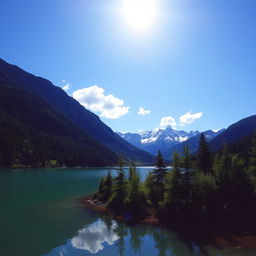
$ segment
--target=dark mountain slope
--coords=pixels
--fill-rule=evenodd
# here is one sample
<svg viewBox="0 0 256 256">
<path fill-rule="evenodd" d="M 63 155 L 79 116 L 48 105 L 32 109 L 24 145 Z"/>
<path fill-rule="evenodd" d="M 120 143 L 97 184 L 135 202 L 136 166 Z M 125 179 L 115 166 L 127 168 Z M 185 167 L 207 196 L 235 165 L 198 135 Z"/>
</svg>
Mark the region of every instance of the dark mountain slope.
<svg viewBox="0 0 256 256">
<path fill-rule="evenodd" d="M 0 166 L 8 167 L 17 166 L 45 166 L 53 164 L 59 166 L 103 166 L 116 164 L 117 159 L 117 155 L 85 134 L 83 130 L 75 126 L 68 120 L 59 114 L 47 103 L 39 97 L 17 88 L 11 88 L 0 86 Z"/>
<path fill-rule="evenodd" d="M 123 154 L 127 159 L 145 163 L 150 163 L 155 159 L 149 154 L 136 148 L 125 141 L 116 134 L 106 125 L 100 120 L 98 116 L 87 110 L 71 97 L 66 94 L 63 90 L 55 86 L 48 80 L 35 76 L 24 71 L 16 66 L 11 65 L 0 59 L 0 85 L 17 88 L 20 88 L 40 97 L 41 97 L 48 103 L 58 112 L 64 116 L 76 125 L 83 129 L 89 136 L 113 150 L 119 154 Z"/>
<path fill-rule="evenodd" d="M 252 116 L 248 117 L 241 120 L 235 123 L 228 127 L 225 131 L 214 138 L 210 143 L 210 147 L 212 151 L 217 151 L 222 148 L 224 144 L 231 144 L 239 141 L 246 137 L 251 135 L 252 134 L 256 131 L 256 114 Z"/>
</svg>

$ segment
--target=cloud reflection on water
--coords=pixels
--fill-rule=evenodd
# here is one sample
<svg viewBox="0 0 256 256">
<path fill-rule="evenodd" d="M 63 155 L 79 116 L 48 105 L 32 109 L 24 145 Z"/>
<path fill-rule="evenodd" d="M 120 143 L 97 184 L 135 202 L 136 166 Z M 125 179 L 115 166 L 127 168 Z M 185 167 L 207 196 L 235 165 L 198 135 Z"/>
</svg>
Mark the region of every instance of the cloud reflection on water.
<svg viewBox="0 0 256 256">
<path fill-rule="evenodd" d="M 111 218 L 103 217 L 91 224 L 86 226 L 77 232 L 75 236 L 69 240 L 65 244 L 55 248 L 49 253 L 43 256 L 88 256 L 96 254 L 102 256 L 112 256 L 121 255 L 125 256 L 129 255 L 143 255 L 154 256 L 158 255 L 167 256 L 184 256 L 182 255 L 191 256 L 199 256 L 204 255 L 198 245 L 194 243 L 184 241 L 179 238 L 176 233 L 171 232 L 163 228 L 157 227 L 150 225 L 142 225 L 128 226 L 124 223 L 113 221 Z M 207 254 L 213 256 L 219 255 L 215 252 L 212 253 Z"/>
<path fill-rule="evenodd" d="M 117 223 L 113 221 L 112 222 L 111 226 L 107 226 L 103 221 L 99 220 L 98 221 L 86 227 L 79 231 L 78 232 L 77 236 L 71 239 L 71 243 L 74 248 L 79 249 L 85 250 L 91 252 L 92 254 L 96 254 L 97 253 L 104 248 L 103 243 L 105 242 L 109 244 L 109 245 L 113 245 L 114 242 L 120 238 L 115 234 L 114 230 L 117 226 Z"/>
</svg>

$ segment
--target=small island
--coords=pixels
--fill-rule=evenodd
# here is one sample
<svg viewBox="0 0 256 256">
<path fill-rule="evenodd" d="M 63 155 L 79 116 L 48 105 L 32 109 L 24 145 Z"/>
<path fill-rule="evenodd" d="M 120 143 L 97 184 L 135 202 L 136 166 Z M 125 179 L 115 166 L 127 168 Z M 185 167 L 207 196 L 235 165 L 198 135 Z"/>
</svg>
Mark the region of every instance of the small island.
<svg viewBox="0 0 256 256">
<path fill-rule="evenodd" d="M 110 172 L 102 179 L 97 193 L 89 197 L 84 198 L 83 203 L 94 210 L 111 214 L 116 218 L 123 220 L 129 223 L 153 223 L 167 227 L 186 235 L 191 235 L 201 237 L 205 239 L 221 235 L 254 235 L 256 224 L 256 199 L 255 195 L 256 189 L 256 136 L 252 140 L 248 159 L 244 159 L 236 153 L 232 153 L 232 147 L 227 146 L 216 154 L 211 153 L 204 135 L 202 133 L 199 144 L 199 149 L 197 155 L 191 155 L 188 146 L 184 147 L 183 155 L 174 154 L 171 169 L 167 169 L 160 151 L 157 156 L 155 169 L 148 174 L 144 182 L 140 182 L 140 177 L 135 165 L 130 165 L 128 175 L 124 169 L 124 160 L 119 160 L 118 174 L 114 179 Z"/>
</svg>

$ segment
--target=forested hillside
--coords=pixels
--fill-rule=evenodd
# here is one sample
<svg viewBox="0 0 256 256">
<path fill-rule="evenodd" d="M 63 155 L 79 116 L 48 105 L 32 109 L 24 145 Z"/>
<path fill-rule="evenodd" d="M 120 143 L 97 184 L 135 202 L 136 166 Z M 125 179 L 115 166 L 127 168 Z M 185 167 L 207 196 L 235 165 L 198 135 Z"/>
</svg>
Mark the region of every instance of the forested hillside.
<svg viewBox="0 0 256 256">
<path fill-rule="evenodd" d="M 8 87 L 21 89 L 31 94 L 31 95 L 36 96 L 48 103 L 53 109 L 67 119 L 74 125 L 78 127 L 100 144 L 102 144 L 107 148 L 113 151 L 117 154 L 121 154 L 128 160 L 132 160 L 138 163 L 148 164 L 152 164 L 154 157 L 148 153 L 133 146 L 121 138 L 111 130 L 112 129 L 102 122 L 98 116 L 86 109 L 73 98 L 68 95 L 60 88 L 54 85 L 49 81 L 43 78 L 35 76 L 25 71 L 14 65 L 11 65 L 0 58 L 0 86 L 4 86 Z"/>
<path fill-rule="evenodd" d="M 0 86 L 0 166 L 6 167 L 25 166 L 37 167 L 44 166 L 103 166 L 115 164 L 117 158 L 116 154 L 98 143 L 64 117 L 56 112 L 50 105 L 38 97 L 20 89 Z"/>
</svg>

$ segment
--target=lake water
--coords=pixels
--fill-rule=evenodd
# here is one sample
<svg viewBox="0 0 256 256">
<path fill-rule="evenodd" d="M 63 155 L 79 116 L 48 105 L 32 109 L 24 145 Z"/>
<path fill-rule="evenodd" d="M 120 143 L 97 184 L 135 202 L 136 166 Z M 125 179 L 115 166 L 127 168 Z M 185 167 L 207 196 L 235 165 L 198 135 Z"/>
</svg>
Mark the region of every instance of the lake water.
<svg viewBox="0 0 256 256">
<path fill-rule="evenodd" d="M 135 255 L 142 256 L 195 256 L 199 255 L 220 256 L 251 256 L 256 255 L 256 249 L 246 249 L 230 246 L 222 250 L 213 246 L 202 247 L 192 241 L 184 241 L 171 231 L 151 225 L 144 225 L 128 226 L 123 223 L 118 222 L 107 216 L 93 212 L 81 206 L 78 201 L 79 197 L 96 191 L 101 178 L 107 174 L 108 169 L 96 168 L 92 169 L 52 169 L 0 171 L 0 256 L 67 256 L 83 256 L 87 255 L 112 256 L 118 255 L 129 256 Z M 151 168 L 139 168 L 142 180 Z M 112 173 L 116 175 L 116 170 L 110 169 Z"/>
</svg>

